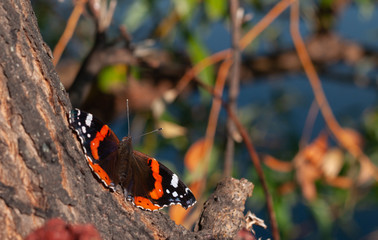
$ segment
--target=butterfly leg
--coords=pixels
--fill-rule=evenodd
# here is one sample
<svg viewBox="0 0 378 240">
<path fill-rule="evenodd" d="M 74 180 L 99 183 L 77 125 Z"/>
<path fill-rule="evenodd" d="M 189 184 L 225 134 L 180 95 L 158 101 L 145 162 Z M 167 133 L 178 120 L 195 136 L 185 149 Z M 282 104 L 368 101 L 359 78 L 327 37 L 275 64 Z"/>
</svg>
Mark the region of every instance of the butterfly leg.
<svg viewBox="0 0 378 240">
<path fill-rule="evenodd" d="M 134 198 L 133 197 L 130 193 L 129 195 L 129 191 L 125 188 L 124 189 L 124 196 L 127 201 L 133 201 Z"/>
</svg>

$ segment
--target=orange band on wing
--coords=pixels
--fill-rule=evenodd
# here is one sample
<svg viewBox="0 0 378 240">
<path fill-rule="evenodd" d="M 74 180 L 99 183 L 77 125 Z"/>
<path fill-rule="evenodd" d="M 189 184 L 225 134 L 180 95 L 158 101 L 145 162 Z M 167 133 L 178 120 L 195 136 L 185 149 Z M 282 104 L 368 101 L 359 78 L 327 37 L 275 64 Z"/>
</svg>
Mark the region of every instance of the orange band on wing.
<svg viewBox="0 0 378 240">
<path fill-rule="evenodd" d="M 110 186 L 112 182 L 112 181 L 106 172 L 97 164 L 93 164 L 90 158 L 88 157 L 87 156 L 87 160 L 91 168 L 98 176 L 107 186 Z"/>
<path fill-rule="evenodd" d="M 162 177 L 159 173 L 159 164 L 156 159 L 150 158 L 148 160 L 150 164 L 153 175 L 153 176 L 155 180 L 154 188 L 149 194 L 152 199 L 158 199 L 162 197 L 163 195 L 162 181 Z"/>
<path fill-rule="evenodd" d="M 137 206 L 139 206 L 145 209 L 147 209 L 152 211 L 162 208 L 160 207 L 155 205 L 148 199 L 143 197 L 137 196 L 135 197 L 134 198 L 134 204 Z"/>
<path fill-rule="evenodd" d="M 99 158 L 98 152 L 98 148 L 100 144 L 100 142 L 104 140 L 109 131 L 109 127 L 106 125 L 104 125 L 100 131 L 101 132 L 97 132 L 96 137 L 91 141 L 90 146 L 92 155 L 94 159 L 98 160 Z"/>
</svg>

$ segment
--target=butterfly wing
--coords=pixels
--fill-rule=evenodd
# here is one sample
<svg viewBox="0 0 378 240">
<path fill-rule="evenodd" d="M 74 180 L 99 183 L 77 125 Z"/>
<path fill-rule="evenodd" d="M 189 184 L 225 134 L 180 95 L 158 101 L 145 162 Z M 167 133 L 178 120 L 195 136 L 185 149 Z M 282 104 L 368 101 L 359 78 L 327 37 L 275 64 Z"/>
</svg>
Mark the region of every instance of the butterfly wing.
<svg viewBox="0 0 378 240">
<path fill-rule="evenodd" d="M 162 182 L 161 182 L 164 193 L 161 197 L 152 201 L 160 206 L 164 206 L 176 204 L 180 205 L 186 209 L 192 206 L 196 203 L 196 199 L 190 189 L 179 179 L 177 175 L 161 163 L 159 163 L 159 174 L 162 178 Z"/>
<path fill-rule="evenodd" d="M 75 109 L 70 112 L 69 119 L 71 128 L 75 130 L 80 140 L 87 160 L 89 165 L 97 176 L 103 181 L 105 185 L 114 190 L 116 184 L 120 183 L 127 194 L 127 199 L 132 201 L 135 205 L 143 209 L 153 211 L 172 204 L 179 204 L 185 208 L 190 207 L 196 203 L 195 197 L 187 186 L 175 174 L 162 164 L 155 159 L 145 154 L 133 150 L 131 138 L 125 137 L 121 143 L 112 130 L 106 125 L 89 113 Z"/>
<path fill-rule="evenodd" d="M 133 159 L 130 163 L 134 165 L 146 166 L 144 172 L 147 168 L 148 174 L 141 175 L 137 176 L 134 174 L 139 172 L 134 170 L 133 185 L 131 191 L 133 203 L 140 208 L 148 210 L 156 210 L 170 205 L 179 204 L 186 209 L 196 203 L 196 199 L 191 191 L 172 171 L 152 157 L 137 151 L 133 151 Z"/>
<path fill-rule="evenodd" d="M 87 113 L 78 109 L 72 109 L 69 115 L 69 122 L 71 127 L 77 134 L 79 138 L 89 165 L 94 172 L 106 186 L 114 190 L 115 189 L 115 185 L 118 181 L 117 162 L 118 164 L 118 150 L 119 140 L 112 130 L 106 125 L 89 113 Z"/>
</svg>

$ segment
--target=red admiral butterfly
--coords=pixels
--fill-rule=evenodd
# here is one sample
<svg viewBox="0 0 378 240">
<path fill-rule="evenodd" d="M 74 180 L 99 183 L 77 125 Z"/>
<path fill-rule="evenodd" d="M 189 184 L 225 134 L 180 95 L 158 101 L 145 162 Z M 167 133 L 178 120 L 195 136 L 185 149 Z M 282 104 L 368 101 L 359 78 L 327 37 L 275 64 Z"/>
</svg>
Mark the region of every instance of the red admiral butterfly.
<svg viewBox="0 0 378 240">
<path fill-rule="evenodd" d="M 69 122 L 72 129 L 75 130 L 80 140 L 87 160 L 90 167 L 93 171 L 107 187 L 114 191 L 117 184 L 120 184 L 124 190 L 126 199 L 141 209 L 153 211 L 160 209 L 169 205 L 179 204 L 186 209 L 196 203 L 196 199 L 190 189 L 179 179 L 177 175 L 155 159 L 143 153 L 133 150 L 131 137 L 124 137 L 121 142 L 111 129 L 91 114 L 74 108 L 69 115 Z"/>
</svg>

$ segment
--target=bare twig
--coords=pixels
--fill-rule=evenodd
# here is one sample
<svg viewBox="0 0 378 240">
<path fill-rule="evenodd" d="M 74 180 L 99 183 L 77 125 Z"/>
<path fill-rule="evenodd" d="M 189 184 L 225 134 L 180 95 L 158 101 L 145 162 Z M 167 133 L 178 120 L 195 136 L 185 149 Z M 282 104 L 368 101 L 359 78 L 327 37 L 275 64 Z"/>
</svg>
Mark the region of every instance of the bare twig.
<svg viewBox="0 0 378 240">
<path fill-rule="evenodd" d="M 278 16 L 292 4 L 295 0 L 282 0 L 276 4 L 255 26 L 246 34 L 244 36 L 240 41 L 239 43 L 241 51 L 242 50 L 244 50 L 255 38 L 273 22 Z"/>
<path fill-rule="evenodd" d="M 226 107 L 229 117 L 232 119 L 238 130 L 240 132 L 249 152 L 263 187 L 267 202 L 267 206 L 274 239 L 280 239 L 278 227 L 273 206 L 273 201 L 268 189 L 267 185 L 261 165 L 260 160 L 256 152 L 248 135 L 236 116 L 233 111 Z M 169 93 L 165 96 L 165 100 L 169 102 L 173 101 L 177 96 L 187 85 L 190 81 L 206 67 L 227 58 L 231 56 L 231 49 L 226 49 L 204 59 L 192 68 L 188 70 L 184 76 L 180 80 L 175 90 Z M 240 49 L 243 49 L 261 33 L 264 29 L 288 7 L 295 1 L 293 0 L 282 0 L 253 28 L 239 41 Z M 213 95 L 213 97 L 221 100 L 221 95 L 216 92 L 213 88 L 203 83 L 197 79 L 195 79 L 197 83 Z M 221 103 L 226 106 L 224 102 Z"/>
<path fill-rule="evenodd" d="M 229 48 L 225 50 L 221 51 L 214 54 L 210 56 L 205 58 L 199 62 L 193 67 L 186 71 L 184 75 L 179 81 L 175 89 L 169 92 L 166 93 L 164 97 L 165 101 L 169 103 L 174 101 L 178 95 L 182 92 L 192 79 L 207 67 L 223 60 L 229 57 L 231 53 Z"/>
<path fill-rule="evenodd" d="M 217 97 L 213 97 L 213 104 L 211 109 L 208 123 L 206 132 L 205 143 L 205 148 L 207 152 L 205 155 L 204 164 L 204 168 L 201 186 L 206 186 L 207 175 L 210 157 L 210 153 L 213 146 L 216 129 L 219 113 L 222 105 L 222 101 L 221 97 L 223 93 L 224 87 L 232 62 L 230 58 L 222 63 L 219 69 L 215 87 L 213 91 Z"/>
<path fill-rule="evenodd" d="M 120 26 L 119 29 L 122 37 L 125 41 L 127 49 L 129 46 L 130 48 L 131 40 L 132 42 L 132 37 L 128 32 L 126 26 Z"/>
<path fill-rule="evenodd" d="M 241 136 L 244 142 L 254 165 L 260 181 L 262 185 L 264 193 L 266 197 L 268 212 L 272 229 L 272 235 L 274 239 L 280 239 L 278 225 L 276 219 L 275 213 L 273 207 L 273 202 L 272 197 L 269 192 L 267 184 L 264 173 L 261 166 L 261 161 L 246 130 L 240 122 L 234 111 L 230 108 L 228 104 L 221 99 L 221 95 L 216 92 L 212 87 L 202 82 L 197 79 L 194 80 L 207 91 L 212 94 L 214 98 L 220 99 L 222 101 L 222 105 L 227 111 L 228 115 L 235 125 Z"/>
<path fill-rule="evenodd" d="M 240 58 L 240 51 L 239 47 L 240 31 L 243 15 L 243 10 L 239 6 L 239 0 L 230 0 L 230 14 L 231 18 L 232 46 L 232 57 L 233 63 L 231 69 L 231 75 L 229 81 L 229 97 L 228 101 L 231 108 L 236 112 L 237 106 L 236 100 L 239 93 L 240 66 L 241 59 Z M 227 119 L 227 141 L 225 155 L 224 172 L 224 176 L 231 176 L 234 154 L 234 142 L 235 138 L 240 138 L 239 133 L 235 129 L 235 127 L 231 119 Z"/>
<path fill-rule="evenodd" d="M 320 80 L 313 64 L 310 58 L 305 45 L 299 31 L 299 2 L 295 1 L 291 8 L 290 25 L 290 30 L 295 48 L 313 90 L 315 98 L 325 121 L 328 127 L 339 143 L 358 160 L 360 161 L 361 167 L 359 179 L 360 183 L 364 182 L 372 177 L 378 178 L 377 174 L 378 172 L 377 168 L 363 152 L 359 146 L 353 140 L 349 133 L 342 128 L 337 121 L 329 105 L 321 84 Z"/>
<path fill-rule="evenodd" d="M 53 51 L 53 65 L 56 66 L 60 59 L 62 54 L 73 34 L 76 27 L 78 21 L 84 9 L 84 7 L 87 2 L 87 0 L 78 0 L 76 3 L 74 8 L 67 22 L 66 28 L 65 29 L 61 37 L 58 42 Z"/>
<path fill-rule="evenodd" d="M 227 58 L 231 57 L 231 49 L 226 49 L 216 53 L 202 60 L 193 67 L 188 70 L 185 74 L 180 80 L 176 88 L 170 92 L 167 93 L 164 97 L 168 103 L 173 101 L 185 88 L 194 77 L 207 67 Z M 240 50 L 244 50 L 260 33 L 264 30 L 287 8 L 296 0 L 282 0 L 274 7 L 241 39 L 239 43 Z"/>
<path fill-rule="evenodd" d="M 310 138 L 313 127 L 317 116 L 319 111 L 319 108 L 316 101 L 314 100 L 312 103 L 307 116 L 301 139 L 300 138 L 299 147 L 301 148 L 305 147 L 306 144 L 307 146 L 308 141 Z"/>
<path fill-rule="evenodd" d="M 104 33 L 109 27 L 113 18 L 114 11 L 117 4 L 117 0 L 89 0 L 88 4 L 88 8 L 95 21 L 96 25 L 96 31 L 100 33 Z"/>
<path fill-rule="evenodd" d="M 267 202 L 267 206 L 272 229 L 272 234 L 275 239 L 280 239 L 278 227 L 273 207 L 273 201 L 268 189 L 267 185 L 261 165 L 260 160 L 246 131 L 241 124 L 233 111 L 223 102 L 221 103 L 226 106 L 227 112 L 241 134 L 249 152 L 263 187 Z M 169 93 L 165 96 L 165 100 L 169 102 L 173 101 L 182 90 L 188 85 L 190 81 L 206 67 L 227 58 L 231 57 L 231 49 L 226 49 L 204 59 L 187 71 L 185 75 L 181 78 L 175 90 Z M 243 49 L 252 41 L 288 7 L 295 1 L 293 0 L 282 0 L 256 25 L 239 41 L 240 49 Z M 213 95 L 214 98 L 221 100 L 221 95 L 211 87 L 203 83 L 197 79 L 195 79 L 197 83 Z"/>
<path fill-rule="evenodd" d="M 280 239 L 279 231 L 277 222 L 276 217 L 273 206 L 273 200 L 271 195 L 269 192 L 267 183 L 265 177 L 264 173 L 261 166 L 261 161 L 246 130 L 240 122 L 232 108 L 227 105 L 225 105 L 228 115 L 234 123 L 238 131 L 239 131 L 246 146 L 252 161 L 254 165 L 260 181 L 262 185 L 266 199 L 268 212 L 271 226 L 273 239 L 278 240 Z"/>
</svg>

